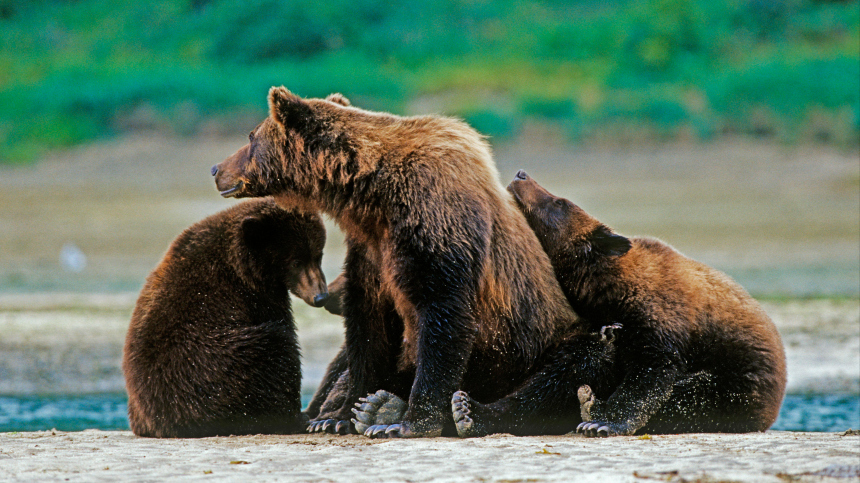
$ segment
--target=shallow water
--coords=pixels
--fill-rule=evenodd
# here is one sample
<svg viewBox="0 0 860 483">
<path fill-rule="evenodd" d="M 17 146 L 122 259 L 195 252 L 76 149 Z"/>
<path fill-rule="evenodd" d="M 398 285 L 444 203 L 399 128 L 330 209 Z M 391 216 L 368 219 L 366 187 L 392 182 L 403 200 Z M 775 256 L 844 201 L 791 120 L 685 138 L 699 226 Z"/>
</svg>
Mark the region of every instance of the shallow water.
<svg viewBox="0 0 860 483">
<path fill-rule="evenodd" d="M 87 395 L 0 397 L 0 432 L 49 430 L 76 431 L 87 429 L 114 430 L 129 430 L 127 415 L 127 397 L 124 393 Z M 779 418 L 772 429 L 786 431 L 834 432 L 860 428 L 860 395 L 790 395 L 785 398 Z M 304 395 L 303 405 L 309 403 L 310 395 Z"/>
</svg>

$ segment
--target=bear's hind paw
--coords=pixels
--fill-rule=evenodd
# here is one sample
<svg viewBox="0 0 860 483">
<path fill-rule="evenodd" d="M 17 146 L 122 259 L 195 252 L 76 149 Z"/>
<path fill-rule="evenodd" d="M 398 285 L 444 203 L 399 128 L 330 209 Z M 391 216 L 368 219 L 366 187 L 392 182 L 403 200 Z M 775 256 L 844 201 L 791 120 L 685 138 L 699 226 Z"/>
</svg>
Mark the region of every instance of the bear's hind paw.
<svg viewBox="0 0 860 483">
<path fill-rule="evenodd" d="M 451 404 L 453 417 L 457 431 L 459 437 L 478 437 L 490 434 L 490 431 L 478 422 L 473 416 L 477 417 L 475 412 L 480 405 L 471 399 L 465 391 L 458 391 L 453 394 Z"/>
<path fill-rule="evenodd" d="M 380 432 L 386 431 L 388 427 L 402 421 L 404 415 L 408 406 L 405 401 L 393 394 L 384 390 L 380 390 L 375 393 L 359 399 L 352 411 L 355 415 L 352 421 L 358 433 L 371 437 L 379 437 Z"/>
</svg>

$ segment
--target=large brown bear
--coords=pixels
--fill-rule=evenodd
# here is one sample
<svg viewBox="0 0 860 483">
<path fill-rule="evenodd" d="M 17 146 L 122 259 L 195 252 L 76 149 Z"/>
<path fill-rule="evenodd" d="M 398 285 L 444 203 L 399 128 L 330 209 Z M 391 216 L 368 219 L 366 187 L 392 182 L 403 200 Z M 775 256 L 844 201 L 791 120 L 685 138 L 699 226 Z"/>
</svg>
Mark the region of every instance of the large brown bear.
<svg viewBox="0 0 860 483">
<path fill-rule="evenodd" d="M 473 129 L 458 120 L 433 116 L 404 117 L 354 108 L 340 96 L 323 99 L 303 99 L 280 87 L 269 90 L 270 115 L 249 134 L 250 143 L 212 169 L 217 187 L 225 198 L 273 195 L 278 203 L 327 212 L 346 233 L 345 290 L 342 309 L 346 321 L 344 391 L 332 391 L 317 415 L 314 429 L 347 427 L 357 398 L 383 388 L 408 398 L 408 408 L 402 421 L 386 427 L 386 433 L 402 436 L 432 436 L 442 434 L 443 427 L 455 430 L 449 404 L 453 393 L 462 388 L 481 398 L 492 401 L 511 392 L 539 368 L 544 354 L 572 332 L 584 331 L 556 281 L 548 258 L 511 197 L 500 183 L 487 143 Z"/>
<path fill-rule="evenodd" d="M 585 319 L 607 326 L 615 326 L 614 354 L 610 363 L 618 387 L 581 387 L 578 394 L 583 421 L 578 430 L 589 436 L 626 435 L 637 433 L 716 432 L 765 431 L 776 420 L 785 391 L 786 377 L 784 349 L 776 328 L 757 302 L 740 286 L 723 273 L 685 257 L 661 241 L 645 238 L 627 238 L 617 234 L 568 200 L 551 195 L 521 170 L 508 186 L 550 258 L 563 290 L 574 309 Z M 552 391 L 545 380 L 532 388 L 557 404 L 572 403 L 572 395 Z M 503 400 L 495 404 L 496 416 L 514 408 L 516 401 Z M 566 371 L 559 367 L 557 375 Z"/>
<path fill-rule="evenodd" d="M 123 366 L 127 389 L 130 426 L 135 435 L 151 437 L 194 437 L 264 433 L 290 433 L 305 430 L 307 418 L 301 414 L 300 388 L 301 384 L 300 356 L 290 302 L 290 291 L 312 305 L 321 306 L 327 297 L 326 282 L 320 268 L 325 232 L 320 215 L 287 212 L 269 199 L 244 202 L 205 219 L 186 229 L 171 245 L 163 259 L 147 279 L 133 313 L 125 344 Z"/>
</svg>

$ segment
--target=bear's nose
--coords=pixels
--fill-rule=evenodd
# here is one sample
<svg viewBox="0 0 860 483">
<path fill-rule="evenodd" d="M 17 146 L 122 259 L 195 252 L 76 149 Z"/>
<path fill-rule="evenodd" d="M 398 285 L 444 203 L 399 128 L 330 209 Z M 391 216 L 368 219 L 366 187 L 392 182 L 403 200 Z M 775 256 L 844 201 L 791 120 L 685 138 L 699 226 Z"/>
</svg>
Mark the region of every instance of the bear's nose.
<svg viewBox="0 0 860 483">
<path fill-rule="evenodd" d="M 322 307 L 325 303 L 329 296 L 329 294 L 327 293 L 321 293 L 314 296 L 314 306 L 317 307 Z"/>
<path fill-rule="evenodd" d="M 217 174 L 218 170 L 218 166 L 217 165 L 213 165 L 211 169 L 211 175 L 214 176 Z"/>
<path fill-rule="evenodd" d="M 528 176 L 524 169 L 520 169 L 516 174 L 515 178 L 516 177 L 518 179 L 527 180 L 528 178 Z"/>
</svg>

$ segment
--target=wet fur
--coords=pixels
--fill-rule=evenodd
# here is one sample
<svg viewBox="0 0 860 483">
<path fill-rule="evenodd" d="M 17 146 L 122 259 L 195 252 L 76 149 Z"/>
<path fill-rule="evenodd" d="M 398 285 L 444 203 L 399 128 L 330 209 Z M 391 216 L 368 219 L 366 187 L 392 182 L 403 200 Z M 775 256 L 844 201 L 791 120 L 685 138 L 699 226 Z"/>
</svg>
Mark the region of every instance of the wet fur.
<svg viewBox="0 0 860 483">
<path fill-rule="evenodd" d="M 288 213 L 269 200 L 256 200 L 236 205 L 191 226 L 172 243 L 162 261 L 149 276 L 134 309 L 123 353 L 123 369 L 126 381 L 130 426 L 135 435 L 151 437 L 200 437 L 220 435 L 266 433 L 290 433 L 304 430 L 306 419 L 300 412 L 301 369 L 296 330 L 291 312 L 289 290 L 295 290 L 303 274 L 322 278 L 319 263 L 326 234 L 320 216 Z"/>
<path fill-rule="evenodd" d="M 347 391 L 337 396 L 347 402 L 325 400 L 318 418 L 349 419 L 356 399 L 382 388 L 409 399 L 403 435 L 436 435 L 452 425 L 449 407 L 451 393 L 464 387 L 489 401 L 508 393 L 533 373 L 544 352 L 577 326 L 577 319 L 559 287 L 546 254 L 509 195 L 500 184 L 488 145 L 481 136 L 459 120 L 433 116 L 404 117 L 358 109 L 336 99 L 302 99 L 282 88 L 273 88 L 269 94 L 270 114 L 251 134 L 250 143 L 215 168 L 217 188 L 227 195 L 250 196 L 273 195 L 278 202 L 328 213 L 346 234 L 345 287 L 342 307 L 346 326 L 345 353 L 348 369 Z M 405 385 L 403 374 L 415 374 Z M 239 185 L 242 192 L 229 192 Z"/>
<path fill-rule="evenodd" d="M 594 387 L 594 399 L 583 416 L 607 424 L 613 434 L 696 432 L 742 432 L 767 430 L 776 420 L 785 391 L 786 375 L 784 348 L 776 328 L 758 303 L 740 286 L 723 273 L 688 258 L 661 241 L 648 238 L 628 238 L 620 236 L 569 201 L 552 195 L 521 172 L 509 187 L 549 255 L 563 290 L 574 308 L 585 320 L 601 325 L 620 322 L 624 328 L 618 331 L 612 371 L 619 378 L 617 388 Z"/>
</svg>

